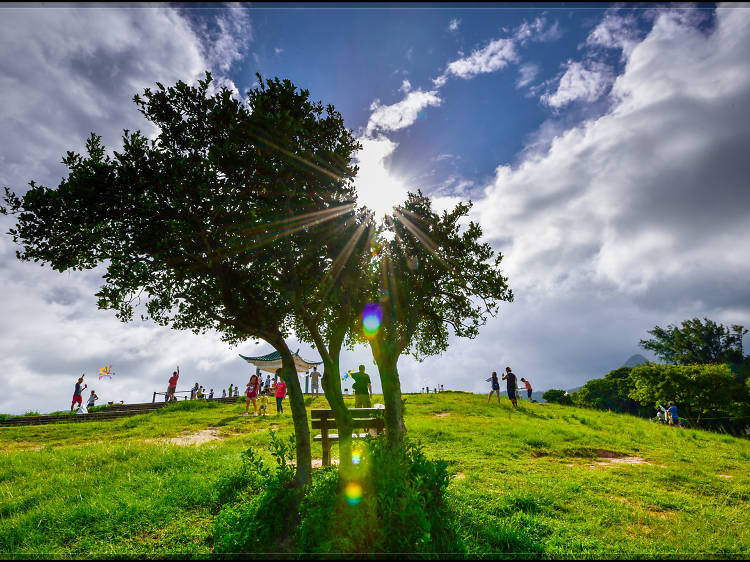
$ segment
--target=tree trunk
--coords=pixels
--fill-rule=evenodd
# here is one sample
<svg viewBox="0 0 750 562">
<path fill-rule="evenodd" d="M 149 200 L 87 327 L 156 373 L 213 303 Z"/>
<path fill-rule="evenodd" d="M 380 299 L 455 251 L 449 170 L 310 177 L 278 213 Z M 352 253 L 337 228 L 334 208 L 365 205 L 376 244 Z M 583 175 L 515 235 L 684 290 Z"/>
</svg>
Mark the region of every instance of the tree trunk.
<svg viewBox="0 0 750 562">
<path fill-rule="evenodd" d="M 293 357 L 283 338 L 279 337 L 273 346 L 281 353 L 282 365 L 282 377 L 287 386 L 295 433 L 297 470 L 296 479 L 296 487 L 301 489 L 304 485 L 312 483 L 311 477 L 312 467 L 310 434 L 305 404 Z"/>
<path fill-rule="evenodd" d="M 345 404 L 341 390 L 340 365 L 340 352 L 346 332 L 345 328 L 334 329 L 327 346 L 320 333 L 312 316 L 305 309 L 302 313 L 303 321 L 312 338 L 324 364 L 324 369 L 321 382 L 325 396 L 331 408 L 334 412 L 338 427 L 339 443 L 340 472 L 346 476 L 350 473 L 351 465 L 353 420 L 351 414 Z"/>
<path fill-rule="evenodd" d="M 391 448 L 395 449 L 399 447 L 403 441 L 406 431 L 403 419 L 403 408 L 399 375 L 397 369 L 397 358 L 394 353 L 390 353 L 379 345 L 381 352 L 376 354 L 373 346 L 373 350 L 378 368 L 383 392 L 385 408 L 385 424 L 387 436 Z"/>
<path fill-rule="evenodd" d="M 338 427 L 339 444 L 340 472 L 346 477 L 351 473 L 352 461 L 352 442 L 353 420 L 349 411 L 344 402 L 341 387 L 339 355 L 330 355 L 330 360 L 324 360 L 324 371 L 322 379 L 323 390 L 331 408 L 334 412 Z"/>
</svg>

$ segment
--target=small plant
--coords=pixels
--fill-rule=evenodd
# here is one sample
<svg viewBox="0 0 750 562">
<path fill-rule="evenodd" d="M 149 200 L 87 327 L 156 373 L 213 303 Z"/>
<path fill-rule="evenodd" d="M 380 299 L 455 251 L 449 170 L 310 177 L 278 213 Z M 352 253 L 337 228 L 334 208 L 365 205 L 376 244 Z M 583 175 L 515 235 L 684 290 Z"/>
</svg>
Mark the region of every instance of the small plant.
<svg viewBox="0 0 750 562">
<path fill-rule="evenodd" d="M 283 552 L 289 548 L 288 537 L 296 525 L 298 518 L 297 509 L 300 498 L 294 487 L 296 468 L 294 461 L 295 441 L 293 433 L 286 439 L 279 437 L 278 432 L 270 430 L 271 452 L 276 462 L 276 471 L 271 470 L 251 447 L 243 453 L 240 472 L 227 480 L 223 488 L 231 492 L 218 495 L 220 501 L 236 496 L 238 488 L 244 502 L 227 505 L 222 509 L 217 518 L 214 531 L 214 547 L 216 552 Z"/>
</svg>

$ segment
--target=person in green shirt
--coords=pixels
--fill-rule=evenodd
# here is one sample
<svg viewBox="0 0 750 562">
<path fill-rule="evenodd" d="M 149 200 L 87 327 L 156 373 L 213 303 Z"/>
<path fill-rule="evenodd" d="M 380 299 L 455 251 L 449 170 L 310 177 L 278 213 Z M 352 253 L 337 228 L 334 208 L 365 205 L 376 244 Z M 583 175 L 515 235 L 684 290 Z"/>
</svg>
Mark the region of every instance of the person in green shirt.
<svg viewBox="0 0 750 562">
<path fill-rule="evenodd" d="M 360 364 L 358 372 L 352 373 L 351 377 L 354 379 L 353 389 L 355 394 L 355 408 L 371 408 L 371 403 L 370 399 L 372 392 L 370 377 L 365 371 L 365 366 Z"/>
</svg>

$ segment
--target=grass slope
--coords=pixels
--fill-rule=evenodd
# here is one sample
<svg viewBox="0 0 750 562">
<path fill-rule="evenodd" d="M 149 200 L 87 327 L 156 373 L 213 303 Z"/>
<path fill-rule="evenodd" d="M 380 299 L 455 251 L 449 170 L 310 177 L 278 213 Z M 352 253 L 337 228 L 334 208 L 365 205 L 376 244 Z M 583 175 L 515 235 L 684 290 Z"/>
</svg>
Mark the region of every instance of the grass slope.
<svg viewBox="0 0 750 562">
<path fill-rule="evenodd" d="M 535 553 L 546 557 L 732 555 L 746 558 L 750 552 L 747 516 L 750 505 L 749 441 L 707 432 L 664 427 L 633 417 L 548 404 L 523 403 L 514 411 L 506 398 L 488 405 L 485 397 L 452 392 L 433 395 L 407 395 L 406 422 L 410 437 L 423 443 L 428 456 L 447 460 L 455 476 L 449 488 L 449 499 L 466 548 L 472 554 L 508 552 Z M 151 414 L 105 422 L 0 428 L 0 553 L 67 556 L 156 554 L 209 554 L 212 550 L 212 532 L 216 514 L 231 493 L 242 450 L 252 447 L 269 459 L 267 430 L 273 426 L 285 434 L 292 432 L 291 416 L 243 417 L 244 404 L 183 402 Z M 198 445 L 178 445 L 166 440 L 194 433 L 216 427 L 223 438 Z M 612 454 L 643 459 L 641 464 L 616 463 L 598 456 Z M 323 397 L 307 401 L 308 407 L 328 407 Z M 320 444 L 313 443 L 313 456 L 321 458 Z"/>
</svg>

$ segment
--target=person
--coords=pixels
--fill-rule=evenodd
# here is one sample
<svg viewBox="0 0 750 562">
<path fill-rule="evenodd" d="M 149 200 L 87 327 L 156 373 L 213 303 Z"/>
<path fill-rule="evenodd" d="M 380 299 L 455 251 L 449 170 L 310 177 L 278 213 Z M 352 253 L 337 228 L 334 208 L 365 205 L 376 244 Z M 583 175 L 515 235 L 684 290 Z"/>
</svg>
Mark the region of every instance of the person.
<svg viewBox="0 0 750 562">
<path fill-rule="evenodd" d="M 204 388 L 201 386 L 200 386 L 197 392 L 197 399 L 200 400 L 204 398 Z"/>
<path fill-rule="evenodd" d="M 233 385 L 234 384 L 230 383 L 229 388 L 229 397 L 232 397 L 233 395 Z"/>
<path fill-rule="evenodd" d="M 226 389 L 222 389 L 222 398 L 226 398 L 227 394 L 227 393 Z"/>
<path fill-rule="evenodd" d="M 359 371 L 352 373 L 351 377 L 354 379 L 353 388 L 355 396 L 355 408 L 371 408 L 371 403 L 370 399 L 372 394 L 372 389 L 369 375 L 365 371 L 365 365 L 359 365 Z"/>
<path fill-rule="evenodd" d="M 532 387 L 529 381 L 526 379 L 522 377 L 520 380 L 524 383 L 526 390 L 528 399 L 531 400 L 532 396 Z"/>
<path fill-rule="evenodd" d="M 76 402 L 80 408 L 82 405 L 82 393 L 87 387 L 87 383 L 81 386 L 84 380 L 85 374 L 84 372 L 77 381 L 75 385 L 73 397 L 71 407 L 71 413 L 73 412 Z"/>
<path fill-rule="evenodd" d="M 264 387 L 264 379 L 263 379 L 259 368 L 256 368 L 256 374 L 258 377 L 259 391 L 259 395 L 262 394 Z"/>
<path fill-rule="evenodd" d="M 196 382 L 194 386 L 191 390 L 191 395 L 190 399 L 192 400 L 196 399 L 199 388 L 199 386 L 197 382 Z"/>
<path fill-rule="evenodd" d="M 667 422 L 667 414 L 666 410 L 661 404 L 657 404 L 657 420 L 662 424 L 666 424 Z"/>
<path fill-rule="evenodd" d="M 235 384 L 234 391 L 234 397 L 238 397 L 238 388 L 240 388 L 236 385 Z"/>
<path fill-rule="evenodd" d="M 311 388 L 311 393 L 314 393 L 315 397 L 319 397 L 319 381 L 321 374 L 317 370 L 317 366 L 313 366 L 312 372 L 310 372 Z"/>
<path fill-rule="evenodd" d="M 491 397 L 494 393 L 496 393 L 498 404 L 500 404 L 500 397 L 499 382 L 497 376 L 497 372 L 493 371 L 490 378 L 486 379 L 486 382 L 491 382 L 491 390 L 488 396 L 488 404 L 490 403 Z"/>
<path fill-rule="evenodd" d="M 514 407 L 517 407 L 517 400 L 515 392 L 516 390 L 516 375 L 512 372 L 509 366 L 505 368 L 507 373 L 502 376 L 502 380 L 506 380 L 507 388 L 507 393 Z"/>
<path fill-rule="evenodd" d="M 267 375 L 265 383 L 265 387 L 268 389 L 270 389 L 272 385 L 271 383 L 270 376 L 271 375 Z"/>
<path fill-rule="evenodd" d="M 258 395 L 259 389 L 259 385 L 258 380 L 259 378 L 257 374 L 253 374 L 250 379 L 250 380 L 246 386 L 246 410 L 244 414 L 246 416 L 248 415 L 249 405 L 251 401 L 254 408 L 254 416 L 258 416 L 256 401 Z"/>
<path fill-rule="evenodd" d="M 212 389 L 210 389 L 210 392 L 208 397 L 209 399 L 213 399 L 214 397 L 214 390 Z"/>
<path fill-rule="evenodd" d="M 90 395 L 88 399 L 87 408 L 88 409 L 94 406 L 95 402 L 98 398 L 98 397 L 93 389 L 92 389 Z"/>
<path fill-rule="evenodd" d="M 264 416 L 267 414 L 267 410 L 268 394 L 270 390 L 267 386 L 261 394 L 259 410 L 261 415 Z M 262 381 L 262 377 L 261 378 Z"/>
<path fill-rule="evenodd" d="M 177 366 L 177 370 L 173 372 L 173 374 L 170 378 L 168 382 L 167 394 L 164 401 L 175 401 L 175 395 L 177 382 L 179 378 L 179 366 Z"/>
<path fill-rule="evenodd" d="M 667 408 L 667 412 L 669 415 L 669 425 L 678 425 L 679 421 L 677 406 L 672 402 L 669 403 L 669 408 Z"/>
<path fill-rule="evenodd" d="M 286 392 L 286 385 L 281 377 L 281 368 L 276 371 L 276 376 L 280 378 L 275 382 L 274 386 L 275 390 L 275 394 L 277 409 L 277 414 L 283 413 L 283 400 L 285 396 Z"/>
</svg>

